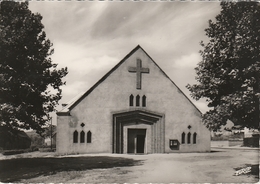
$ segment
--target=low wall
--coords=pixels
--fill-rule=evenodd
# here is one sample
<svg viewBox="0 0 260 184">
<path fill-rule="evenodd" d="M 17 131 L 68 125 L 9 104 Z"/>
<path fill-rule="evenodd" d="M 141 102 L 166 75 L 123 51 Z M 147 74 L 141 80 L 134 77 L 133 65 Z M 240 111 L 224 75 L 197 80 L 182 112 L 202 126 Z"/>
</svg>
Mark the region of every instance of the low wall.
<svg viewBox="0 0 260 184">
<path fill-rule="evenodd" d="M 229 145 L 228 141 L 211 141 L 211 147 L 227 147 Z"/>
<path fill-rule="evenodd" d="M 243 139 L 230 139 L 228 142 L 228 146 L 242 146 L 243 144 Z"/>
</svg>

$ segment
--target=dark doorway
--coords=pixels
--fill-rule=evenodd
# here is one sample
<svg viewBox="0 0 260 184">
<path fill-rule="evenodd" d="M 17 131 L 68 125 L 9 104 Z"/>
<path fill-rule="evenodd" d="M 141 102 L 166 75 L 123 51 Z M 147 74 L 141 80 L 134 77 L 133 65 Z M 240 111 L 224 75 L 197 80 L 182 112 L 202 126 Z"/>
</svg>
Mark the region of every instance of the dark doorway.
<svg viewBox="0 0 260 184">
<path fill-rule="evenodd" d="M 127 144 L 127 153 L 144 153 L 145 151 L 145 143 L 146 133 L 146 129 L 128 129 Z"/>
<path fill-rule="evenodd" d="M 136 153 L 144 153 L 145 139 L 145 135 L 137 135 L 137 143 L 136 148 L 137 146 L 136 151 L 137 149 Z"/>
</svg>

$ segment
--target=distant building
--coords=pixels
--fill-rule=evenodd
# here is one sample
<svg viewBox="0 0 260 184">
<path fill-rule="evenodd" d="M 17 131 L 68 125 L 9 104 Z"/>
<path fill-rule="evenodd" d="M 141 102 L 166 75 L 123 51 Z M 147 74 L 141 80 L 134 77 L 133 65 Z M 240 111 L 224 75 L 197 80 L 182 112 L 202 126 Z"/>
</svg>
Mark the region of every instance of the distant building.
<svg viewBox="0 0 260 184">
<path fill-rule="evenodd" d="M 234 123 L 232 121 L 228 120 L 226 125 L 221 127 L 221 129 L 215 132 L 212 131 L 211 134 L 211 140 L 215 141 L 222 140 L 226 140 L 230 143 L 227 144 L 230 146 L 238 146 L 255 147 L 259 147 L 259 131 L 256 129 L 250 129 L 246 127 L 244 127 L 240 125 L 234 125 Z"/>
<path fill-rule="evenodd" d="M 201 113 L 197 108 L 184 94 L 177 86 L 154 61 L 139 45 L 123 59 L 92 87 L 75 101 L 65 106 L 61 111 L 57 113 L 57 143 L 56 147 L 59 154 L 80 153 L 168 153 L 191 152 L 210 152 L 210 132 L 201 121 Z"/>
</svg>

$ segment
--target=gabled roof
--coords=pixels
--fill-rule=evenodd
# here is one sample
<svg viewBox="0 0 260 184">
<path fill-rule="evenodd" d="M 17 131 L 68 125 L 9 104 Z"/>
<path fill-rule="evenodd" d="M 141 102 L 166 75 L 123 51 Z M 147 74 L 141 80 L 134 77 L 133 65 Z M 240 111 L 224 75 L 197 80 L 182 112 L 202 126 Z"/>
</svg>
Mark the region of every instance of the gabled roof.
<svg viewBox="0 0 260 184">
<path fill-rule="evenodd" d="M 80 94 L 76 96 L 67 103 L 66 106 L 63 106 L 62 110 L 58 112 L 57 111 L 57 115 L 67 115 L 63 113 L 65 113 L 69 112 L 70 109 L 69 108 L 80 98 L 85 94 L 85 92 L 83 93 L 84 92 L 80 93 Z"/>
<path fill-rule="evenodd" d="M 76 106 L 87 96 L 101 83 L 114 71 L 123 63 L 134 53 L 139 49 L 143 49 L 142 50 L 151 60 L 170 81 L 176 86 L 179 91 L 180 92 L 184 95 L 193 106 L 202 114 L 201 112 L 191 101 L 181 90 L 168 76 L 158 65 L 143 48 L 139 45 L 138 45 L 128 54 L 116 65 L 107 73 L 89 89 L 89 90 L 70 101 L 67 106 L 66 106 L 59 112 L 57 112 L 57 115 L 70 115 L 69 112 L 70 111 Z"/>
</svg>

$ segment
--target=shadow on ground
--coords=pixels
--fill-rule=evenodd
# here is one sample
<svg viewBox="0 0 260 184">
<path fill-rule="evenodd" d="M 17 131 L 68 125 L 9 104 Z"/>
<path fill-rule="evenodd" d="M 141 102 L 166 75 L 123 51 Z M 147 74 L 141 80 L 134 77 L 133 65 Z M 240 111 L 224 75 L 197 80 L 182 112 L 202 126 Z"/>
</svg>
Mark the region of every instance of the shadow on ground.
<svg viewBox="0 0 260 184">
<path fill-rule="evenodd" d="M 55 158 L 21 158 L 6 160 L 0 160 L 0 182 L 16 182 L 22 179 L 27 179 L 32 178 L 43 175 L 50 175 L 55 174 L 62 171 L 81 171 L 93 169 L 107 168 L 120 167 L 132 166 L 141 164 L 140 160 L 135 160 L 127 158 L 110 157 L 102 156 L 96 156 L 92 157 L 77 157 Z"/>
<path fill-rule="evenodd" d="M 215 150 L 211 150 L 210 153 L 220 152 L 224 152 L 223 151 Z"/>
</svg>

